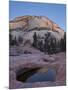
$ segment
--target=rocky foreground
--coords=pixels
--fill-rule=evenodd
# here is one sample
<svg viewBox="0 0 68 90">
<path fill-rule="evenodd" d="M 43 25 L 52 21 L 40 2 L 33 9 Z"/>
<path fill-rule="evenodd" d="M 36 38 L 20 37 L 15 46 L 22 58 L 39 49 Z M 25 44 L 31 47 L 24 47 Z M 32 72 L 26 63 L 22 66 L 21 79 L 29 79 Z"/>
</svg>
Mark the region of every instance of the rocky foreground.
<svg viewBox="0 0 68 90">
<path fill-rule="evenodd" d="M 61 86 L 66 84 L 66 66 L 65 59 L 66 61 L 66 56 L 65 52 L 58 53 L 50 55 L 46 54 L 42 53 L 44 52 L 39 52 L 41 51 L 34 49 L 36 48 L 33 48 L 29 47 L 31 48 L 23 47 L 10 47 L 10 53 L 9 60 L 10 58 L 9 63 L 9 84 L 10 82 L 9 87 L 10 88 L 14 89 L 19 88 L 27 88 L 42 87 L 56 86 L 60 86 L 61 84 Z M 56 80 L 54 82 L 48 81 L 43 82 L 27 83 L 23 83 L 17 80 L 16 81 L 17 74 L 20 74 L 21 73 L 21 69 L 22 70 L 25 68 L 31 69 L 32 68 L 37 68 L 39 67 L 52 68 L 56 70 L 57 74 L 56 76 Z"/>
</svg>

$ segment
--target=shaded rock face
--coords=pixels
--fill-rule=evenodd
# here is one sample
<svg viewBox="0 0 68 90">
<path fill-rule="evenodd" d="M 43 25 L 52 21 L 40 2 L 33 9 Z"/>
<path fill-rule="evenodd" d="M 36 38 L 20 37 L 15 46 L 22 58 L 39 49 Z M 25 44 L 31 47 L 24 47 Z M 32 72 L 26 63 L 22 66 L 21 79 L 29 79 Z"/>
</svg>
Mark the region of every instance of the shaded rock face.
<svg viewBox="0 0 68 90">
<path fill-rule="evenodd" d="M 11 33 L 14 39 L 15 38 L 15 36 L 18 41 L 18 37 L 21 36 L 23 39 L 23 43 L 28 42 L 26 41 L 31 41 L 29 42 L 33 43 L 33 36 L 36 31 L 37 35 L 41 36 L 43 38 L 40 39 L 44 40 L 45 39 L 41 39 L 44 38 L 46 33 L 49 32 L 50 32 L 52 36 L 56 38 L 58 40 L 59 40 L 63 37 L 64 33 L 64 31 L 58 26 L 60 25 L 58 25 L 52 21 L 48 18 L 44 16 L 20 16 L 22 17 L 17 17 L 13 20 L 9 22 L 9 28 L 12 32 Z"/>
</svg>

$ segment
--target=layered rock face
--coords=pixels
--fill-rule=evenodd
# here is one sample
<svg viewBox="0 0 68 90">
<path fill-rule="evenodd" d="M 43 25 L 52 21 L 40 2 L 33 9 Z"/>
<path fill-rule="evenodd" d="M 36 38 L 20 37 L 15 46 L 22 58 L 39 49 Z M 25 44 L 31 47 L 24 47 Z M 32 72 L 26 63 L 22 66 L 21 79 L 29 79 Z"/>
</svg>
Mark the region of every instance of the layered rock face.
<svg viewBox="0 0 68 90">
<path fill-rule="evenodd" d="M 39 35 L 44 38 L 46 33 L 48 32 L 52 33 L 50 34 L 58 39 L 56 40 L 59 40 L 63 37 L 64 33 L 64 31 L 58 26 L 60 25 L 58 25 L 46 17 L 44 16 L 20 16 L 22 17 L 17 17 L 13 20 L 9 22 L 9 28 L 12 32 L 12 34 L 15 38 L 15 35 L 17 39 L 19 36 L 23 37 L 25 43 L 26 40 L 30 40 L 31 44 L 33 41 L 33 36 L 36 31 L 37 35 Z"/>
<path fill-rule="evenodd" d="M 16 17 L 14 20 L 10 21 L 10 22 L 9 26 L 11 30 L 12 29 L 21 28 L 21 29 L 26 31 L 27 30 L 37 28 L 42 28 L 40 29 L 44 28 L 45 29 L 46 28 L 53 31 L 58 32 L 63 32 L 63 30 L 58 26 L 60 25 L 58 25 L 46 17 L 44 16 L 23 16 L 21 17 Z"/>
</svg>

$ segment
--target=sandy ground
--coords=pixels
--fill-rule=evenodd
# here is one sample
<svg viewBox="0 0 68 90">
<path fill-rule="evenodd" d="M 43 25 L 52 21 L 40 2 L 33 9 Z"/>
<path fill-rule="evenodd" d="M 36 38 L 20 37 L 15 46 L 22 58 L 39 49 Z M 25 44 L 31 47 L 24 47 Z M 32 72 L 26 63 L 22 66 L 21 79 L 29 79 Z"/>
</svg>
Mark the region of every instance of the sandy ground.
<svg viewBox="0 0 68 90">
<path fill-rule="evenodd" d="M 40 52 L 40 51 L 33 48 L 21 47 L 13 47 L 15 48 L 10 48 L 9 64 L 9 88 L 27 88 L 42 87 L 56 86 L 60 86 L 61 84 L 61 86 L 66 84 L 66 63 L 65 59 L 66 61 L 66 56 L 65 52 L 63 52 L 51 55 L 47 55 L 42 52 Z M 27 83 L 23 83 L 19 81 L 16 80 L 16 74 L 21 72 L 20 71 L 20 70 L 26 68 L 30 68 L 28 69 L 33 68 L 37 68 L 35 67 L 40 67 L 53 68 L 55 69 L 57 73 L 56 77 L 56 81 L 55 82 L 45 81 L 47 82 L 43 82 Z M 26 54 L 24 54 L 25 49 L 26 50 L 29 52 Z"/>
</svg>

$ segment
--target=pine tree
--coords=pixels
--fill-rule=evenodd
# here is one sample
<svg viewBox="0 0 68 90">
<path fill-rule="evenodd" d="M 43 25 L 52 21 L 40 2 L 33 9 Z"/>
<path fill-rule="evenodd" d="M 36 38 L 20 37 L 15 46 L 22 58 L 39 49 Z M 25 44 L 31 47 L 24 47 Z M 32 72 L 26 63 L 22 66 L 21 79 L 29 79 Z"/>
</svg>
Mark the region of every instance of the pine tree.
<svg viewBox="0 0 68 90">
<path fill-rule="evenodd" d="M 16 36 L 13 40 L 13 45 L 17 45 L 17 43 Z"/>
<path fill-rule="evenodd" d="M 56 53 L 57 46 L 56 42 L 56 38 L 55 38 L 51 36 L 50 39 L 50 52 L 51 54 Z"/>
<path fill-rule="evenodd" d="M 36 49 L 37 47 L 37 41 L 38 43 L 36 32 L 35 32 L 33 36 L 33 45 Z"/>
<path fill-rule="evenodd" d="M 43 51 L 43 44 L 42 40 L 40 41 L 38 41 L 38 49 L 41 51 Z"/>
<path fill-rule="evenodd" d="M 64 51 L 66 51 L 66 31 L 64 34 Z"/>
<path fill-rule="evenodd" d="M 60 41 L 60 45 L 61 51 L 64 51 L 64 39 L 61 39 Z"/>
<path fill-rule="evenodd" d="M 56 39 L 54 37 L 53 42 L 53 53 L 56 53 Z"/>
<path fill-rule="evenodd" d="M 20 36 L 19 35 L 18 42 L 21 43 L 23 42 L 23 38 Z"/>
<path fill-rule="evenodd" d="M 53 38 L 51 36 L 51 38 L 50 42 L 51 40 L 50 44 L 51 48 L 50 53 L 53 54 Z"/>
<path fill-rule="evenodd" d="M 64 33 L 64 37 L 60 40 L 60 45 L 61 51 L 66 51 L 66 33 Z"/>
<path fill-rule="evenodd" d="M 48 54 L 51 54 L 51 44 L 49 40 L 47 46 L 48 44 L 47 49 Z"/>
<path fill-rule="evenodd" d="M 13 35 L 9 34 L 9 45 L 12 45 L 12 36 Z"/>
<path fill-rule="evenodd" d="M 50 42 L 49 41 L 50 33 L 49 31 L 46 35 L 45 33 L 45 36 L 44 43 L 45 41 L 44 46 L 44 51 L 45 53 L 50 51 Z"/>
</svg>

